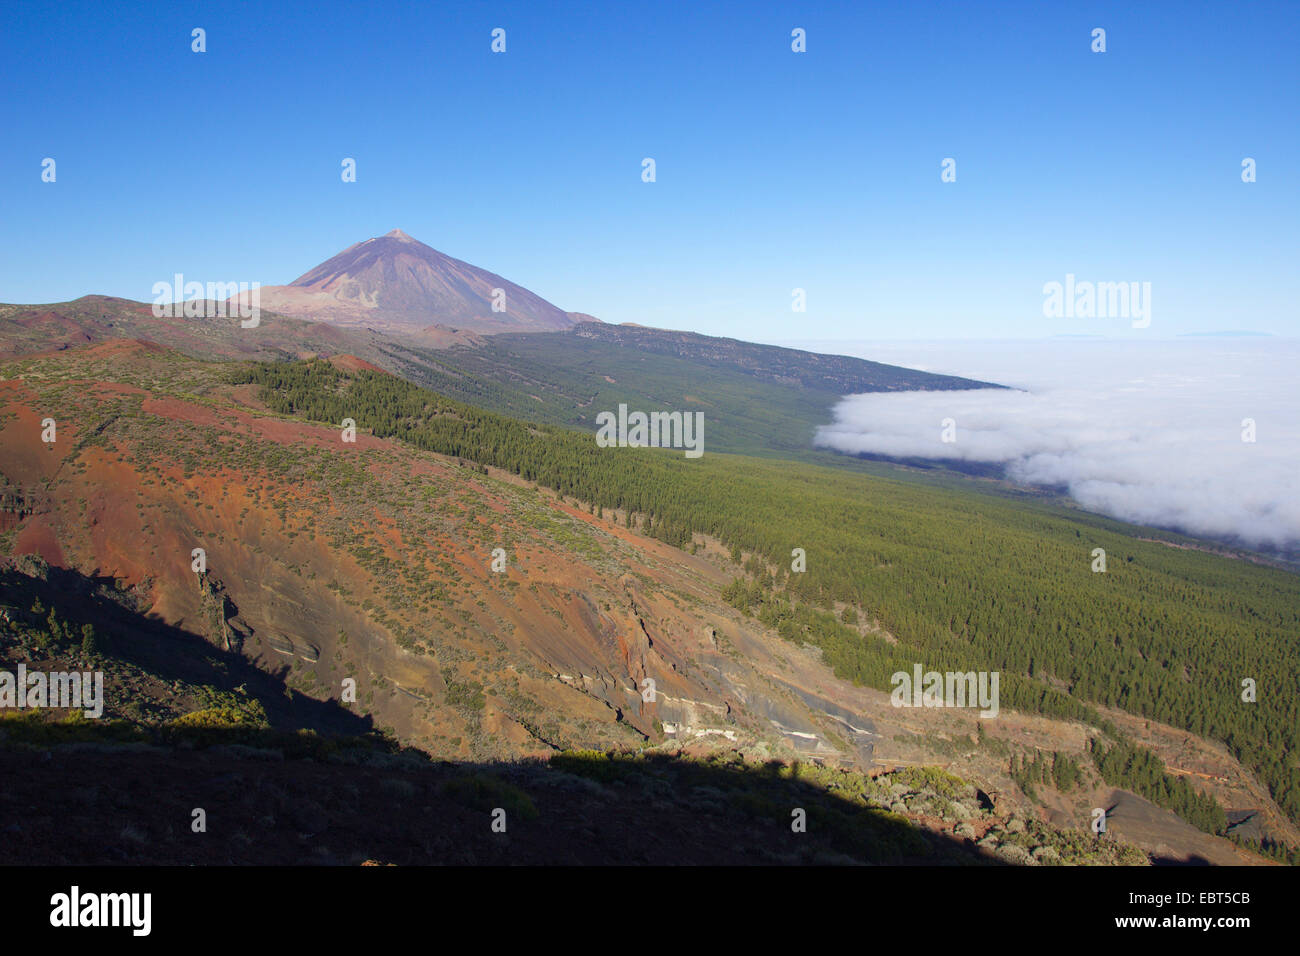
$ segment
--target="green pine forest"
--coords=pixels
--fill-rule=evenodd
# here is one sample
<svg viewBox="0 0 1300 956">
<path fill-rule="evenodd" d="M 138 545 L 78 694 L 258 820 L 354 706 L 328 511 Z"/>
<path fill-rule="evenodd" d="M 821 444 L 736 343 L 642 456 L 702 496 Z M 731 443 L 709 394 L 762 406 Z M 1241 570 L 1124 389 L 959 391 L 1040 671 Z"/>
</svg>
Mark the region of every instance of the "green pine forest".
<svg viewBox="0 0 1300 956">
<path fill-rule="evenodd" d="M 597 411 L 626 402 L 630 408 L 703 411 L 709 419 L 709 446 L 712 451 L 840 464 L 857 461 L 814 448 L 815 432 L 846 394 L 878 391 L 1000 388 L 988 383 L 876 363 L 844 356 L 824 355 L 690 333 L 585 322 L 566 332 L 491 335 L 475 346 L 440 350 L 393 342 L 380 345 L 384 367 L 407 380 L 480 408 L 531 421 L 588 430 Z"/>
<path fill-rule="evenodd" d="M 1107 781 L 1124 781 L 1206 829 L 1221 830 L 1221 813 L 1173 786 L 1096 714 L 1094 704 L 1112 706 L 1222 742 L 1261 779 L 1290 818 L 1300 822 L 1300 772 L 1295 757 L 1300 739 L 1300 578 L 1286 571 L 1136 538 L 1158 536 L 1048 500 L 941 486 L 798 462 L 710 452 L 706 417 L 705 456 L 689 461 L 678 450 L 598 448 L 591 433 L 520 421 L 464 404 L 384 373 L 346 371 L 315 361 L 240 366 L 234 380 L 262 385 L 262 399 L 271 410 L 337 426 L 346 417 L 381 437 L 512 472 L 605 511 L 640 516 L 642 531 L 688 550 L 698 535 L 715 536 L 745 560 L 749 573 L 727 589 L 726 599 L 795 639 L 818 645 L 841 676 L 888 691 L 890 674 L 920 661 L 928 670 L 1001 670 L 1003 706 L 1080 719 L 1107 729 L 1118 743 L 1092 756 Z M 836 603 L 864 614 L 898 639 L 896 646 L 846 625 Z M 1258 702 L 1242 701 L 1242 679 L 1255 679 Z M 790 571 L 794 548 L 807 551 L 806 572 Z M 1106 550 L 1107 572 L 1092 571 L 1094 548 Z"/>
</svg>

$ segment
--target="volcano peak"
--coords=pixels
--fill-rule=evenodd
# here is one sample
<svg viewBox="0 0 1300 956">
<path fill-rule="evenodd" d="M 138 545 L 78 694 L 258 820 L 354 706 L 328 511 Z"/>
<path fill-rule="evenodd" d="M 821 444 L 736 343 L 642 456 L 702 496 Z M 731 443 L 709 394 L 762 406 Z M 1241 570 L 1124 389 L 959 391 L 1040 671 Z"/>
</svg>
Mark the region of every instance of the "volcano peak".
<svg viewBox="0 0 1300 956">
<path fill-rule="evenodd" d="M 385 234 L 356 243 L 284 286 L 263 287 L 260 301 L 264 308 L 342 326 L 364 327 L 403 332 L 419 332 L 435 324 L 482 333 L 561 330 L 571 327 L 575 320 L 562 310 L 533 293 L 498 275 L 445 255 L 396 228 Z"/>
</svg>

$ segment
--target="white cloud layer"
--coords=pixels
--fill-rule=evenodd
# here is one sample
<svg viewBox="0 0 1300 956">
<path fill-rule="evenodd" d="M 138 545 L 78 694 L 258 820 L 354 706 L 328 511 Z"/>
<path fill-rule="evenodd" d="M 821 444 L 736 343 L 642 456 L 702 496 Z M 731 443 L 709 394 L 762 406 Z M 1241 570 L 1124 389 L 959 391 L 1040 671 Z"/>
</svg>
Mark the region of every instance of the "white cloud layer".
<svg viewBox="0 0 1300 956">
<path fill-rule="evenodd" d="M 1295 494 L 1300 464 L 1300 342 L 1284 338 L 1133 341 L 1061 340 L 1027 343 L 909 344 L 820 343 L 820 348 L 895 364 L 998 382 L 1025 390 L 864 394 L 846 397 L 834 410 L 834 424 L 819 429 L 817 443 L 844 452 L 1005 464 L 1009 478 L 1027 484 L 1064 486 L 1082 507 L 1128 521 L 1165 527 L 1260 548 L 1293 549 L 1300 545 L 1300 498 Z M 941 442 L 941 421 L 955 419 L 956 442 Z M 1242 420 L 1255 421 L 1256 442 L 1242 441 Z"/>
</svg>

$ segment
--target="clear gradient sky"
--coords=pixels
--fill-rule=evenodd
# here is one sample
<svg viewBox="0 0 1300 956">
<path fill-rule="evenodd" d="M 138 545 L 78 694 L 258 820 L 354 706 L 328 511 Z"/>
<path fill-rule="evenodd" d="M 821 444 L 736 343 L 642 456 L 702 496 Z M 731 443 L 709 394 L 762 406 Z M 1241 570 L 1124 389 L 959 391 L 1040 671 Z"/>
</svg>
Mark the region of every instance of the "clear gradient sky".
<svg viewBox="0 0 1300 956">
<path fill-rule="evenodd" d="M 152 284 L 182 271 L 187 279 L 284 284 L 354 242 L 398 228 L 448 254 L 501 274 L 563 307 L 603 318 L 759 340 L 1009 337 L 1080 333 L 1157 336 L 1226 329 L 1300 332 L 1300 3 L 938 3 L 482 2 L 46 4 L 9 0 L 0 42 L 0 302 L 53 302 L 97 292 L 150 301 Z M 1152 327 L 1139 332 L 1121 320 L 1045 319 L 1042 286 L 1070 272 L 1085 280 L 1152 282 Z M 207 29 L 207 53 L 191 53 L 191 28 Z M 507 53 L 490 52 L 492 28 L 507 29 Z M 939 181 L 944 157 L 957 159 L 957 183 Z M 341 182 L 342 158 L 357 159 L 358 182 Z M 791 312 L 792 288 L 807 289 L 808 312 Z M 657 160 L 657 183 L 641 182 L 642 157 Z M 807 53 L 790 51 L 792 28 L 807 30 Z M 1242 158 L 1257 160 L 1258 182 L 1241 182 Z M 57 183 L 41 182 L 42 158 L 56 158 Z M 1107 30 L 1107 53 L 1091 52 L 1092 28 Z"/>
</svg>

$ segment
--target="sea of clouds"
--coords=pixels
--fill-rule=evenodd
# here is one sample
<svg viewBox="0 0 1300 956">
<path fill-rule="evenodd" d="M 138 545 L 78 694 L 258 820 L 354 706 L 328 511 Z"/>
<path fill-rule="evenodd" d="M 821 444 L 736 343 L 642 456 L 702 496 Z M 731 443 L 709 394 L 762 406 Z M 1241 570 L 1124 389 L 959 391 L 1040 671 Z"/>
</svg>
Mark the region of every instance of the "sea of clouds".
<svg viewBox="0 0 1300 956">
<path fill-rule="evenodd" d="M 862 394 L 845 397 L 834 410 L 834 423 L 818 430 L 817 444 L 844 452 L 1002 464 L 1009 478 L 1027 484 L 1064 487 L 1082 507 L 1118 518 L 1258 548 L 1290 551 L 1300 547 L 1300 497 L 1296 493 L 1300 451 L 1300 340 L 1260 337 L 1135 341 L 1060 339 L 1033 342 L 909 343 L 816 343 L 816 349 L 1013 386 L 1017 391 L 988 390 Z M 941 421 L 950 418 L 956 423 L 956 442 L 941 442 Z M 1243 442 L 1243 419 L 1255 421 L 1256 441 Z"/>
</svg>

